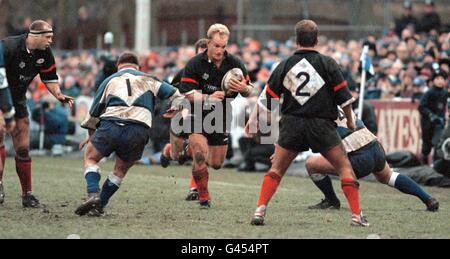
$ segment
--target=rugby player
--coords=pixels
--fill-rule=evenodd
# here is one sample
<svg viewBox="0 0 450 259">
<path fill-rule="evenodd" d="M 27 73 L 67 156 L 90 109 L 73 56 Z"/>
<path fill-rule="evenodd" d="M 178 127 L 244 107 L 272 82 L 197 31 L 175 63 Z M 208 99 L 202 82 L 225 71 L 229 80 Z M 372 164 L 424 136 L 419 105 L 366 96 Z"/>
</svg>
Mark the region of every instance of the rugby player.
<svg viewBox="0 0 450 259">
<path fill-rule="evenodd" d="M 347 153 L 353 169 L 357 178 L 360 179 L 365 177 L 372 173 L 380 183 L 388 185 L 404 193 L 418 197 L 426 206 L 427 210 L 433 212 L 438 211 L 439 207 L 438 201 L 426 192 L 415 182 L 410 177 L 393 172 L 386 161 L 385 151 L 375 135 L 370 132 L 365 126 L 361 120 L 356 120 L 357 131 L 349 130 L 346 123 L 346 118 L 340 115 L 336 122 L 338 126 L 337 131 L 340 136 L 343 140 L 343 144 Z M 327 175 L 336 175 L 334 167 L 321 155 L 317 155 L 308 158 L 306 161 L 306 168 L 308 173 L 316 186 L 321 190 L 325 197 L 321 202 L 316 205 L 308 207 L 311 209 L 340 209 L 340 202 L 333 189 L 331 178 Z"/>
<path fill-rule="evenodd" d="M 41 20 L 37 20 L 32 23 L 27 34 L 7 38 L 0 41 L 0 154 L 0 203 L 3 203 L 5 195 L 2 182 L 5 163 L 5 156 L 4 137 L 5 131 L 11 134 L 16 156 L 15 157 L 16 171 L 20 181 L 22 189 L 22 205 L 26 208 L 37 208 L 41 207 L 39 200 L 32 194 L 32 161 L 29 154 L 30 147 L 29 136 L 29 125 L 30 125 L 26 94 L 29 85 L 35 76 L 39 74 L 41 79 L 51 94 L 62 103 L 73 105 L 73 98 L 62 94 L 60 88 L 56 71 L 57 70 L 54 57 L 50 48 L 53 39 L 54 33 L 51 26 L 46 22 Z M 3 126 L 3 119 L 5 122 L 5 127 Z"/>
<path fill-rule="evenodd" d="M 84 160 L 88 198 L 76 209 L 75 213 L 80 216 L 86 215 L 101 216 L 110 199 L 119 188 L 130 168 L 140 159 L 149 139 L 149 130 L 152 126 L 152 114 L 156 97 L 163 100 L 170 99 L 172 107 L 164 116 L 172 116 L 179 106 L 184 98 L 176 88 L 154 77 L 139 71 L 139 65 L 137 56 L 131 53 L 125 52 L 118 59 L 118 72 L 105 80 L 99 88 L 87 118 L 81 126 L 89 130 L 89 138 L 80 144 L 80 149 L 87 145 Z M 117 155 L 114 169 L 106 179 L 101 190 L 99 184 L 101 176 L 98 162 L 108 156 L 114 152 Z"/>
<path fill-rule="evenodd" d="M 201 209 L 205 209 L 210 208 L 211 197 L 208 190 L 208 182 L 209 176 L 208 165 L 217 171 L 222 167 L 227 153 L 229 137 L 229 130 L 231 126 L 231 120 L 227 120 L 227 115 L 232 114 L 230 102 L 239 94 L 247 98 L 252 90 L 246 68 L 240 60 L 226 51 L 230 35 L 228 28 L 222 24 L 214 24 L 209 29 L 207 33 L 207 50 L 203 53 L 191 59 L 185 67 L 183 75 L 179 89 L 192 104 L 202 104 L 203 107 L 201 112 L 191 112 L 191 125 L 192 127 L 189 138 L 189 146 L 192 151 L 193 163 L 192 174 L 197 186 Z M 244 77 L 241 81 L 234 79 L 231 80 L 230 85 L 231 95 L 225 97 L 225 92 L 221 90 L 221 83 L 226 73 L 235 68 L 238 68 L 242 70 Z M 220 125 L 211 130 L 204 127 L 206 117 L 219 106 L 221 106 L 222 112 L 212 120 L 212 126 Z M 202 127 L 195 127 L 200 124 Z"/>
<path fill-rule="evenodd" d="M 170 136 L 170 143 L 166 145 L 162 153 L 161 158 L 161 166 L 166 169 L 170 164 L 170 160 L 177 160 L 181 166 L 188 160 L 192 158 L 191 150 L 189 148 L 188 144 L 189 134 L 182 132 L 176 133 L 171 129 Z M 186 200 L 191 201 L 198 200 L 198 192 L 195 180 L 192 175 L 189 190 Z M 208 41 L 205 37 L 196 42 L 194 46 L 196 55 L 203 53 L 207 50 Z M 179 87 L 185 69 L 181 69 L 176 75 L 172 81 L 172 85 L 177 88 Z M 217 89 L 211 89 L 214 91 Z"/>
<path fill-rule="evenodd" d="M 348 200 L 352 212 L 351 225 L 367 227 L 369 224 L 363 215 L 359 203 L 359 186 L 333 121 L 338 117 L 338 106 L 342 107 L 347 118 L 348 129 L 355 130 L 355 124 L 352 114 L 352 104 L 354 100 L 348 88 L 347 83 L 337 63 L 331 58 L 318 53 L 314 48 L 318 43 L 318 26 L 313 20 L 302 20 L 296 24 L 296 39 L 298 50 L 291 57 L 279 64 L 272 74 L 266 86 L 259 99 L 259 104 L 253 113 L 246 127 L 246 132 L 250 137 L 254 133 L 250 131 L 259 120 L 257 115 L 259 110 L 272 111 L 272 100 L 279 100 L 283 97 L 281 108 L 280 133 L 271 168 L 264 178 L 256 211 L 251 221 L 251 225 L 264 225 L 267 207 L 278 187 L 289 166 L 299 153 L 311 149 L 316 153 L 321 153 L 335 168 L 341 179 L 342 188 Z"/>
</svg>

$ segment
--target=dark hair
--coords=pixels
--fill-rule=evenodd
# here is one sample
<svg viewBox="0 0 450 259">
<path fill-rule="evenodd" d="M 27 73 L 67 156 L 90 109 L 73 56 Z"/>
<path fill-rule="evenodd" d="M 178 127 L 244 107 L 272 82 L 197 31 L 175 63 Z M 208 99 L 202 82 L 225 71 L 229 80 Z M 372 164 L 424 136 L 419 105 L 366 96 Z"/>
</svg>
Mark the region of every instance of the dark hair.
<svg viewBox="0 0 450 259">
<path fill-rule="evenodd" d="M 310 20 L 302 20 L 296 24 L 295 31 L 296 29 L 296 40 L 299 45 L 303 47 L 314 47 L 318 42 L 318 27 L 316 23 L 314 21 Z"/>
<path fill-rule="evenodd" d="M 139 66 L 139 64 L 138 57 L 134 54 L 130 52 L 126 52 L 122 54 L 121 54 L 118 60 L 118 65 L 125 64 L 134 64 Z"/>
<path fill-rule="evenodd" d="M 205 48 L 207 48 L 208 40 L 209 39 L 203 38 L 199 40 L 195 43 L 194 47 L 195 45 L 195 51 L 197 55 L 199 50 L 201 48 L 207 49 Z"/>
</svg>

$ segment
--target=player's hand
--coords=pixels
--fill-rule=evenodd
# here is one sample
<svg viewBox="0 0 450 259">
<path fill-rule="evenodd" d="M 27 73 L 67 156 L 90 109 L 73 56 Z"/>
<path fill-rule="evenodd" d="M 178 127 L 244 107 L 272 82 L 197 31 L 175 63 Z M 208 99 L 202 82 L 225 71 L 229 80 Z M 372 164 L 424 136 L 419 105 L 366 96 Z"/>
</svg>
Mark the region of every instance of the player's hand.
<svg viewBox="0 0 450 259">
<path fill-rule="evenodd" d="M 87 138 L 80 143 L 79 145 L 79 149 L 81 150 L 89 143 L 90 139 L 89 137 Z"/>
<path fill-rule="evenodd" d="M 211 102 L 219 102 L 223 101 L 225 97 L 225 93 L 222 91 L 217 91 L 212 94 L 208 96 L 210 97 L 207 99 Z"/>
<path fill-rule="evenodd" d="M 10 133 L 15 129 L 16 125 L 16 124 L 15 120 L 10 121 L 12 122 L 6 123 L 5 127 L 6 133 Z"/>
<path fill-rule="evenodd" d="M 238 81 L 237 79 L 233 78 L 232 78 L 229 83 L 230 88 L 229 89 L 234 92 L 242 93 L 246 93 L 248 90 L 247 84 L 246 84 L 245 80 Z"/>
<path fill-rule="evenodd" d="M 352 130 L 350 131 L 354 131 L 356 130 L 356 126 L 354 120 L 347 120 L 347 125 L 348 129 Z"/>
<path fill-rule="evenodd" d="M 74 98 L 69 96 L 67 96 L 63 94 L 59 94 L 59 95 L 55 97 L 62 103 L 67 103 L 70 107 L 71 108 L 73 107 L 74 103 Z"/>
<path fill-rule="evenodd" d="M 181 111 L 173 107 L 172 107 L 166 111 L 163 115 L 163 117 L 167 119 L 171 119 L 175 117 L 178 112 L 179 112 Z"/>
</svg>

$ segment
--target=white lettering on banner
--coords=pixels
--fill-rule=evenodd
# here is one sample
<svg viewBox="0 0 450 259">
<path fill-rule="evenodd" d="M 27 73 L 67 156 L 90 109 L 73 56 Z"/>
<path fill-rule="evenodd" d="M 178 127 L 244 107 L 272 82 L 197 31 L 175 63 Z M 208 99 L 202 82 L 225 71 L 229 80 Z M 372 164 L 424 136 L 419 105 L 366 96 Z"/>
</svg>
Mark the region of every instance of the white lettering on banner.
<svg viewBox="0 0 450 259">
<path fill-rule="evenodd" d="M 389 153 L 407 150 L 412 152 L 415 154 L 419 154 L 421 150 L 422 139 L 421 138 L 420 115 L 417 109 L 417 105 L 404 103 L 399 104 L 394 102 L 374 102 L 376 113 L 378 120 L 378 138 L 388 154 Z"/>
</svg>

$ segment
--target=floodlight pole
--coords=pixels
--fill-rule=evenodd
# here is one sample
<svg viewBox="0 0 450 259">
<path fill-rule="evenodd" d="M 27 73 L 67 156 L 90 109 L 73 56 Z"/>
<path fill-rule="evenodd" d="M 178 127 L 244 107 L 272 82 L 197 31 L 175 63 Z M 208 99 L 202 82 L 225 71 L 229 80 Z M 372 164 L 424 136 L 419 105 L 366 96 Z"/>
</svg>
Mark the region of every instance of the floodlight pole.
<svg viewBox="0 0 450 259">
<path fill-rule="evenodd" d="M 138 53 L 142 53 L 150 49 L 151 35 L 151 18 L 152 0 L 136 0 L 136 10 L 135 14 L 136 19 L 135 32 L 135 51 Z"/>
</svg>

